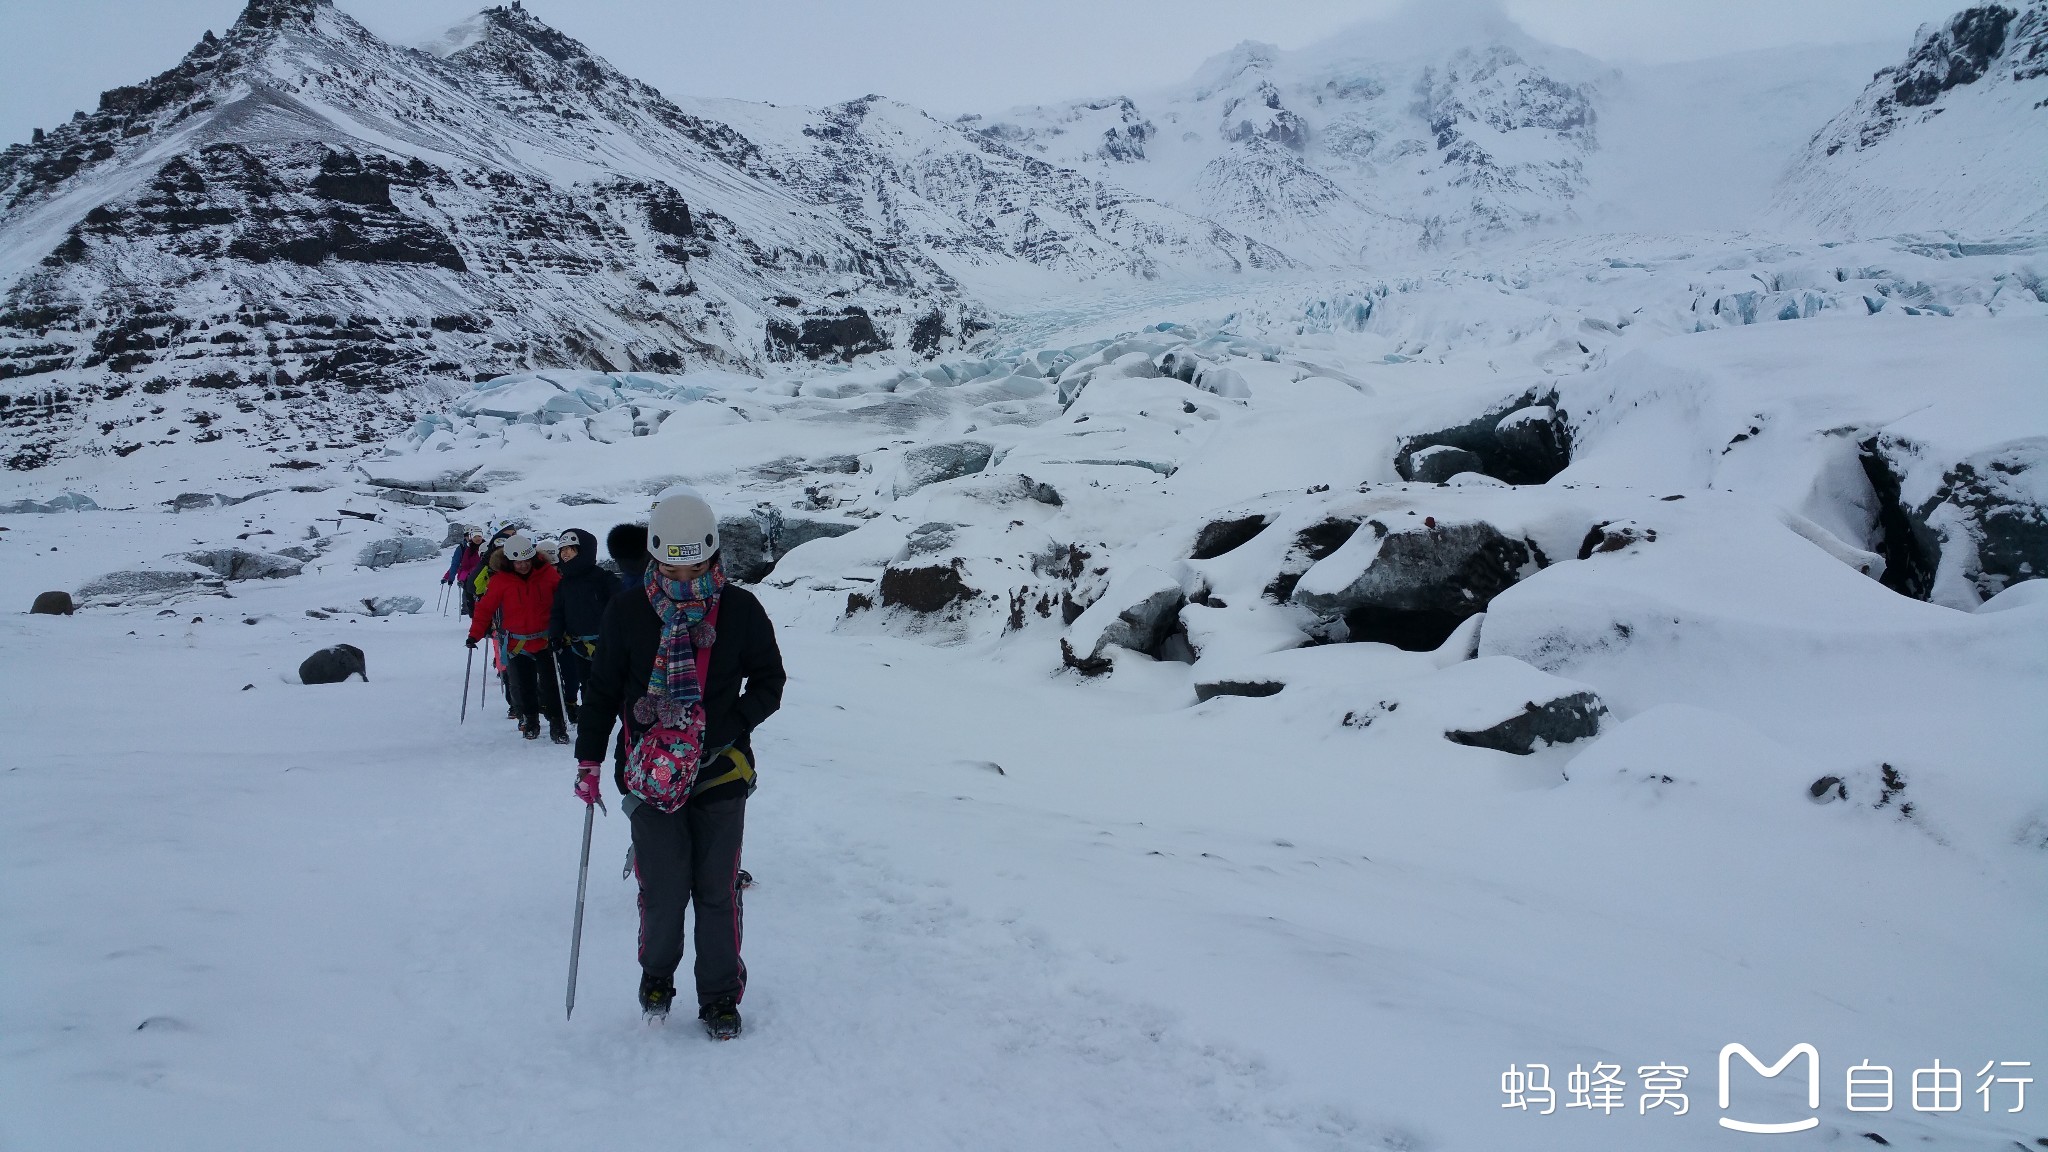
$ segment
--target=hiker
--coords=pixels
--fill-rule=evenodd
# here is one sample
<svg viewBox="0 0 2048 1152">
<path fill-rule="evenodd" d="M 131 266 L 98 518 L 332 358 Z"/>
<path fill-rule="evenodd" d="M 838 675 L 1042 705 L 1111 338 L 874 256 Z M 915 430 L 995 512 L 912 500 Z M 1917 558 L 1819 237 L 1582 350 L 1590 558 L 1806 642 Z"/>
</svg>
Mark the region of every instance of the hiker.
<svg viewBox="0 0 2048 1152">
<path fill-rule="evenodd" d="M 621 590 L 640 590 L 645 570 L 650 562 L 647 547 L 648 529 L 643 525 L 627 523 L 617 525 L 608 533 L 606 541 L 607 552 L 618 568 Z"/>
<path fill-rule="evenodd" d="M 470 583 L 470 591 L 479 602 L 488 589 L 495 562 L 502 564 L 502 546 L 504 541 L 517 533 L 519 528 L 509 524 L 500 528 L 482 550 L 483 559 Z M 495 663 L 494 670 L 499 678 L 506 702 L 508 719 L 518 720 L 520 716 L 519 708 L 514 700 L 505 657 L 506 640 L 499 622 L 491 620 L 487 629 L 495 638 L 492 652 Z"/>
<path fill-rule="evenodd" d="M 540 715 L 547 715 L 551 739 L 557 744 L 569 744 L 548 636 L 549 617 L 560 574 L 540 556 L 533 540 L 516 533 L 506 539 L 492 555 L 494 572 L 470 625 L 467 645 L 473 649 L 490 628 L 493 617 L 502 621 L 501 652 L 506 665 L 509 696 L 526 740 L 538 739 Z"/>
<path fill-rule="evenodd" d="M 550 629 L 551 648 L 555 651 L 563 696 L 572 722 L 580 723 L 578 707 L 582 688 L 607 606 L 620 587 L 617 577 L 597 565 L 596 537 L 583 529 L 569 529 L 561 534 L 556 567 L 561 577 L 553 599 Z"/>
<path fill-rule="evenodd" d="M 485 540 L 481 529 L 474 526 L 464 528 L 464 540 L 453 553 L 449 569 L 442 579 L 442 583 L 456 585 L 460 591 L 460 616 L 471 616 L 475 601 L 472 581 L 478 568 L 482 566 L 484 559 L 483 548 Z"/>
<path fill-rule="evenodd" d="M 679 485 L 663 492 L 650 512 L 645 552 L 653 560 L 639 585 L 629 584 L 611 601 L 604 616 L 583 697 L 576 794 L 589 805 L 601 795 L 598 775 L 617 716 L 624 726 L 615 751 L 613 777 L 629 816 L 640 891 L 640 1004 L 650 1018 L 665 1018 L 676 992 L 674 976 L 682 958 L 685 909 L 695 903 L 695 985 L 700 1019 L 715 1039 L 737 1036 L 747 971 L 740 957 L 742 902 L 738 892 L 745 805 L 756 778 L 749 733 L 779 708 L 786 678 L 771 621 L 750 591 L 728 583 L 718 556 L 719 536 L 713 509 L 693 489 Z"/>
</svg>

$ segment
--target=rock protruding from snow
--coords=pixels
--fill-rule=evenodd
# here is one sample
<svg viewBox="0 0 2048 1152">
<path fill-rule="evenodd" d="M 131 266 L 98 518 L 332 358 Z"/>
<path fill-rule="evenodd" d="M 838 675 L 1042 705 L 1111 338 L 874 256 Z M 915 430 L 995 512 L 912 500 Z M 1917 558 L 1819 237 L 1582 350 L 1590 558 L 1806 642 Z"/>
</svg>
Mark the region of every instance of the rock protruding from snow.
<svg viewBox="0 0 2048 1152">
<path fill-rule="evenodd" d="M 36 597 L 30 610 L 31 614 L 63 615 L 68 616 L 75 612 L 75 605 L 69 592 L 58 590 L 43 592 Z"/>
<path fill-rule="evenodd" d="M 359 551 L 356 564 L 371 568 L 384 568 L 395 564 L 433 559 L 439 554 L 439 549 L 433 541 L 425 537 L 403 536 L 374 542 L 366 545 Z"/>
<path fill-rule="evenodd" d="M 1352 641 L 1378 641 L 1413 651 L 1432 651 L 1440 647 L 1466 619 L 1483 611 L 1494 596 L 1540 565 L 1527 542 L 1508 536 L 1486 521 L 1406 523 L 1390 517 L 1367 520 L 1345 545 L 1310 569 L 1294 587 L 1292 599 L 1327 621 L 1341 621 Z"/>
<path fill-rule="evenodd" d="M 1863 442 L 1862 462 L 1877 498 L 1884 557 L 1883 583 L 1899 592 L 1968 611 L 2008 586 L 2048 572 L 2048 438 L 2035 437 L 2009 442 L 1951 462 L 1938 459 L 1930 446 L 1903 432 L 1886 432 Z"/>
<path fill-rule="evenodd" d="M 106 605 L 157 603 L 205 588 L 218 589 L 222 582 L 211 573 L 194 567 L 186 569 L 141 569 L 107 573 L 88 582 L 79 589 L 82 601 Z M 211 584 L 205 580 L 212 576 Z"/>
<path fill-rule="evenodd" d="M 1460 474 L 1482 472 L 1485 465 L 1477 454 L 1467 449 L 1447 444 L 1437 444 L 1415 451 L 1408 459 L 1404 477 L 1414 482 L 1433 483 L 1445 482 Z"/>
<path fill-rule="evenodd" d="M 901 477 L 894 490 L 899 498 L 927 485 L 980 472 L 988 466 L 994 451 L 992 445 L 981 441 L 963 440 L 921 446 L 904 453 Z"/>
<path fill-rule="evenodd" d="M 341 644 L 317 651 L 300 664 L 298 672 L 301 683 L 308 685 L 342 683 L 352 676 L 360 676 L 367 683 L 366 659 L 362 651 L 353 645 Z"/>
<path fill-rule="evenodd" d="M 1421 482 L 1441 482 L 1463 472 L 1479 472 L 1511 484 L 1544 484 L 1571 463 L 1571 433 L 1565 417 L 1555 408 L 1556 396 L 1540 397 L 1532 392 L 1509 404 L 1487 412 L 1466 423 L 1406 438 L 1395 460 L 1396 469 L 1404 479 Z"/>
<path fill-rule="evenodd" d="M 1105 652 L 1111 645 L 1156 656 L 1177 627 L 1178 615 L 1187 598 L 1179 580 L 1154 566 L 1143 565 L 1114 577 L 1105 593 L 1075 619 L 1062 645 L 1067 665 L 1092 675 L 1109 669 Z"/>
<path fill-rule="evenodd" d="M 284 578 L 299 575 L 303 567 L 302 562 L 285 556 L 237 548 L 219 548 L 185 553 L 182 558 L 212 571 L 223 579 L 231 581 Z"/>
<path fill-rule="evenodd" d="M 1519 661 L 1500 656 L 1486 656 L 1455 665 L 1438 674 L 1437 687 L 1455 689 L 1452 724 L 1443 735 L 1452 742 L 1527 756 L 1539 747 L 1572 742 L 1597 736 L 1608 709 L 1593 688 L 1541 672 Z M 1519 703 L 1508 703 L 1519 695 Z"/>
<path fill-rule="evenodd" d="M 402 614 L 417 614 L 423 609 L 424 603 L 421 597 L 408 595 L 367 598 L 362 601 L 364 608 L 368 615 L 375 617 L 383 617 Z"/>
<path fill-rule="evenodd" d="M 99 505 L 89 497 L 77 492 L 67 491 L 59 496 L 47 501 L 24 499 L 0 503 L 0 513 L 8 515 L 95 511 L 99 510 Z"/>
</svg>

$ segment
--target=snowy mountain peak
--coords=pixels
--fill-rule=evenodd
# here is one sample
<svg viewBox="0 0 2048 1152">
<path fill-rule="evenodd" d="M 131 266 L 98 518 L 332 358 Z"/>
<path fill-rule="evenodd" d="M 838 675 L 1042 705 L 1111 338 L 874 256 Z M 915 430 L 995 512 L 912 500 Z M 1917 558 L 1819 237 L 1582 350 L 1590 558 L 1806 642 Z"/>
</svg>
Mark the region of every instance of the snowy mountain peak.
<svg viewBox="0 0 2048 1152">
<path fill-rule="evenodd" d="M 1595 149 L 1596 93 L 1608 72 L 1581 55 L 1532 40 L 1496 4 L 1417 5 L 1294 52 L 1250 40 L 1204 62 L 1187 84 L 1154 97 L 1021 109 L 979 127 L 983 135 L 1058 164 L 1093 172 L 1267 242 L 1305 264 L 1348 264 L 1446 244 L 1482 240 L 1573 217 L 1585 187 L 1583 162 Z"/>
<path fill-rule="evenodd" d="M 1879 70 L 1856 102 L 1818 131 L 1780 187 L 1779 204 L 1786 213 L 1850 235 L 1941 229 L 1985 234 L 2048 229 L 2048 118 L 2040 113 L 2048 99 L 2048 0 L 2032 0 L 2020 7 L 1994 4 L 1968 8 L 1938 27 L 1923 28 L 1903 63 Z"/>
</svg>

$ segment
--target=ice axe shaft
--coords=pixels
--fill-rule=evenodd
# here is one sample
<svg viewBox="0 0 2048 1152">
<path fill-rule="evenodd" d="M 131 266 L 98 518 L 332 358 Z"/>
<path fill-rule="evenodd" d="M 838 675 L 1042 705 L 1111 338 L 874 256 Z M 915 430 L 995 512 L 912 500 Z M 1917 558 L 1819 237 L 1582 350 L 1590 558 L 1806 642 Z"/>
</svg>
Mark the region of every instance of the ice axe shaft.
<svg viewBox="0 0 2048 1152">
<path fill-rule="evenodd" d="M 470 685 L 474 659 L 475 649 L 472 647 L 467 649 L 467 655 L 465 665 L 465 679 L 462 694 L 461 717 L 458 723 L 466 723 L 467 693 Z"/>
<path fill-rule="evenodd" d="M 595 812 L 595 805 L 586 805 L 577 891 L 565 1004 L 565 1020 L 573 1017 L 580 953 L 580 942 L 583 923 L 590 850 Z"/>
</svg>

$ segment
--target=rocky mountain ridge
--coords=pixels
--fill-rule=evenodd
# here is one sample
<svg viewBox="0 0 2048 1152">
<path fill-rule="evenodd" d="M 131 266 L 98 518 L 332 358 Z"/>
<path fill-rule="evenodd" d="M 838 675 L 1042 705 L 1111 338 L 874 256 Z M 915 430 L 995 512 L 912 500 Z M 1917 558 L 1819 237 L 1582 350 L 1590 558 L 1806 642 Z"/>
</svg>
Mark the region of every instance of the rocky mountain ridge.
<svg viewBox="0 0 2048 1152">
<path fill-rule="evenodd" d="M 384 43 L 326 0 L 253 0 L 225 36 L 206 35 L 177 67 L 143 84 L 106 92 L 97 110 L 0 155 L 0 379 L 13 380 L 1 415 L 17 470 L 77 452 L 134 452 L 153 445 L 239 434 L 282 446 L 341 446 L 391 435 L 454 382 L 536 367 L 671 371 L 711 366 L 751 371 L 781 359 L 845 359 L 893 347 L 924 355 L 957 344 L 988 321 L 962 278 L 1206 275 L 1287 261 L 1216 226 L 1015 154 L 897 105 L 891 121 L 932 138 L 899 165 L 858 144 L 868 107 L 832 109 L 770 151 L 725 123 L 688 112 L 512 4 L 483 11 L 444 57 Z"/>
</svg>

